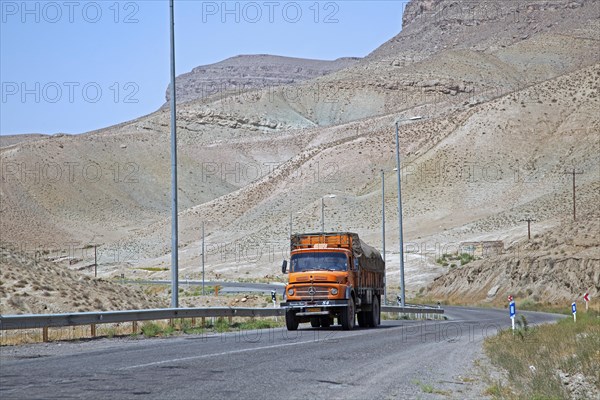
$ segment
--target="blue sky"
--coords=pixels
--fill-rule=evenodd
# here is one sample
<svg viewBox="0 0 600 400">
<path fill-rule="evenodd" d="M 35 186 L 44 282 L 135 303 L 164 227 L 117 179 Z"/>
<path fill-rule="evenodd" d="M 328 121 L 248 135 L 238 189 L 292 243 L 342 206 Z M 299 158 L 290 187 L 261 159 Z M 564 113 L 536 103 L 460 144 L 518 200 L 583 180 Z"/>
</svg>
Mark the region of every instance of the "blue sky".
<svg viewBox="0 0 600 400">
<path fill-rule="evenodd" d="M 169 81 L 169 8 L 167 0 L 141 1 L 19 1 L 0 0 L 0 79 L 2 91 L 0 101 L 0 134 L 37 133 L 80 133 L 105 127 L 153 112 L 164 103 L 164 94 Z M 199 65 L 212 63 L 240 54 L 269 54 L 318 59 L 333 59 L 346 56 L 364 56 L 399 32 L 405 1 L 242 1 L 238 2 L 175 0 L 177 74 L 184 73 Z"/>
</svg>

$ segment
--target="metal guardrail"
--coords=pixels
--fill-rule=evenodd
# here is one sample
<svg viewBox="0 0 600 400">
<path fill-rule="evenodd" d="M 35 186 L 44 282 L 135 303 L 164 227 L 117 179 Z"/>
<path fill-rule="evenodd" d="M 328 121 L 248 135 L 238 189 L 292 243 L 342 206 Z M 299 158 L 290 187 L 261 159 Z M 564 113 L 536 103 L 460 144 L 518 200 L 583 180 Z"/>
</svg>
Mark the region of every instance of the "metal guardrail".
<svg viewBox="0 0 600 400">
<path fill-rule="evenodd" d="M 415 314 L 444 314 L 444 309 L 436 307 L 431 306 L 417 305 L 410 305 L 406 304 L 405 307 L 395 306 L 381 306 L 381 312 L 390 312 L 408 314 L 412 313 Z"/>
<path fill-rule="evenodd" d="M 14 315 L 0 316 L 0 330 L 28 329 L 85 325 L 143 321 L 154 320 L 163 320 L 183 318 L 222 317 L 264 317 L 284 315 L 284 310 L 279 308 L 227 308 L 175 308 L 140 310 L 97 312 L 86 312 L 66 314 Z"/>
<path fill-rule="evenodd" d="M 281 316 L 285 314 L 285 309 L 279 308 L 237 308 L 223 307 L 221 308 L 175 308 L 140 310 L 97 312 L 88 312 L 57 314 L 46 314 L 12 315 L 0 316 L 0 330 L 10 330 L 73 326 L 142 321 L 155 320 L 165 320 L 183 318 L 221 317 L 264 317 Z M 410 306 L 405 307 L 389 306 L 381 306 L 381 312 L 423 314 L 443 314 L 444 310 L 440 308 L 423 306 Z"/>
</svg>

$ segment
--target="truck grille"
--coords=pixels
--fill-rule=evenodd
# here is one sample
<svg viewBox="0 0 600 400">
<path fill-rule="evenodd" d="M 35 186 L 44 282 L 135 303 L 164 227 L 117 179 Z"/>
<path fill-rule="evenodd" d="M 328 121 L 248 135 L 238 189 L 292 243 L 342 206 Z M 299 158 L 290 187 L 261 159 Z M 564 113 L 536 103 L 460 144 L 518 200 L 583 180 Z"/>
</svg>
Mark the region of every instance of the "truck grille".
<svg viewBox="0 0 600 400">
<path fill-rule="evenodd" d="M 323 298 L 327 299 L 329 291 L 328 288 L 324 287 L 312 286 L 302 287 L 297 288 L 296 295 L 297 296 L 304 298 L 318 299 Z"/>
</svg>

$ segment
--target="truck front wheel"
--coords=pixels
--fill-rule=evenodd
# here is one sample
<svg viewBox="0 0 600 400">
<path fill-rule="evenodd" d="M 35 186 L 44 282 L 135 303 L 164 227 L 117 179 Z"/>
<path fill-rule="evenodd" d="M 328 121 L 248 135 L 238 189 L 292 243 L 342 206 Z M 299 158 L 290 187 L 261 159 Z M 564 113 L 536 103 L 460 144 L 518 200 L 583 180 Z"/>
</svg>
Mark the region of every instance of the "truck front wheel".
<svg viewBox="0 0 600 400">
<path fill-rule="evenodd" d="M 376 327 L 380 325 L 380 308 L 379 297 L 376 295 L 373 299 L 371 310 L 367 315 L 367 322 L 368 326 L 372 327 Z"/>
<path fill-rule="evenodd" d="M 295 316 L 294 312 L 290 310 L 286 310 L 286 326 L 289 331 L 294 331 L 298 329 L 299 323 Z"/>
<path fill-rule="evenodd" d="M 342 312 L 340 319 L 341 325 L 343 330 L 353 330 L 355 323 L 355 308 L 353 298 L 349 298 L 347 307 Z"/>
</svg>

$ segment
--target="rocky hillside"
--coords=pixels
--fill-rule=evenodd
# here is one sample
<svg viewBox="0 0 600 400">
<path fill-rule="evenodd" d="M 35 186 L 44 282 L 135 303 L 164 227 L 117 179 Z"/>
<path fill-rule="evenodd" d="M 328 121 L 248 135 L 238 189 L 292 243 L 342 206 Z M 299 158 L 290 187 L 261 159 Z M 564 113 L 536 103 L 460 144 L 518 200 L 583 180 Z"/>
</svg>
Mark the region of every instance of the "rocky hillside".
<svg viewBox="0 0 600 400">
<path fill-rule="evenodd" d="M 503 240 L 507 247 L 522 239 L 523 218 L 533 217 L 544 231 L 561 233 L 560 224 L 570 214 L 571 182 L 564 170 L 577 168 L 577 194 L 581 215 L 595 215 L 600 199 L 600 112 L 600 60 L 598 54 L 600 2 L 566 0 L 519 2 L 496 2 L 500 14 L 486 13 L 474 1 L 413 1 L 407 6 L 403 31 L 362 60 L 346 60 L 323 76 L 324 67 L 299 65 L 305 80 L 241 93 L 228 91 L 183 103 L 178 109 L 180 241 L 181 276 L 199 277 L 201 224 L 206 223 L 208 277 L 257 279 L 274 273 L 286 253 L 291 220 L 293 232 L 320 230 L 321 197 L 331 193 L 337 197 L 325 199 L 325 229 L 356 231 L 374 246 L 380 247 L 381 170 L 385 171 L 386 195 L 388 282 L 397 289 L 398 271 L 394 122 L 400 119 L 405 239 L 412 253 L 407 261 L 407 290 L 414 293 L 446 270 L 434 263 L 444 249 L 462 241 Z M 119 272 L 140 277 L 139 266 L 152 267 L 149 278 L 168 278 L 170 265 L 170 204 L 169 111 L 164 108 L 147 116 L 95 132 L 23 142 L 0 149 L 3 166 L 0 228 L 2 239 L 28 251 L 52 247 L 85 246 L 95 242 L 117 255 L 100 261 L 103 277 Z M 231 71 L 231 80 L 253 79 L 256 66 L 243 57 L 200 69 L 191 75 L 206 75 L 216 86 Z M 260 60 L 288 73 L 294 60 L 259 56 Z M 478 18 L 458 18 L 455 7 L 472 7 Z M 88 253 L 72 266 L 76 268 L 90 263 Z"/>
<path fill-rule="evenodd" d="M 73 312 L 156 308 L 169 306 L 165 299 L 151 298 L 138 289 L 121 285 L 102 279 L 94 279 L 41 259 L 42 255 L 32 256 L 23 253 L 8 246 L 0 245 L 0 314 L 39 314 Z"/>
<path fill-rule="evenodd" d="M 25 142 L 38 140 L 47 138 L 51 137 L 49 135 L 37 134 L 22 134 L 18 135 L 6 135 L 0 136 L 0 147 L 6 147 L 17 144 Z"/>
<path fill-rule="evenodd" d="M 264 88 L 274 88 L 279 86 L 293 84 L 328 74 L 350 66 L 358 62 L 359 58 L 342 58 L 332 61 L 305 59 L 267 55 L 241 55 L 213 64 L 196 67 L 190 72 L 176 77 L 177 102 L 182 103 L 197 100 L 205 100 L 222 98 L 232 94 L 238 94 Z M 169 103 L 170 95 L 170 84 L 166 92 L 166 99 Z"/>
<path fill-rule="evenodd" d="M 528 299 L 534 302 L 563 302 L 579 301 L 587 290 L 593 298 L 597 298 L 600 292 L 600 213 L 591 215 L 582 215 L 579 222 L 567 222 L 535 235 L 530 240 L 524 239 L 512 244 L 500 255 L 478 260 L 461 267 L 455 268 L 446 274 L 436 278 L 426 291 L 427 295 L 461 303 L 488 301 L 497 304 L 505 304 L 507 295 L 511 294 L 520 301 Z"/>
</svg>

